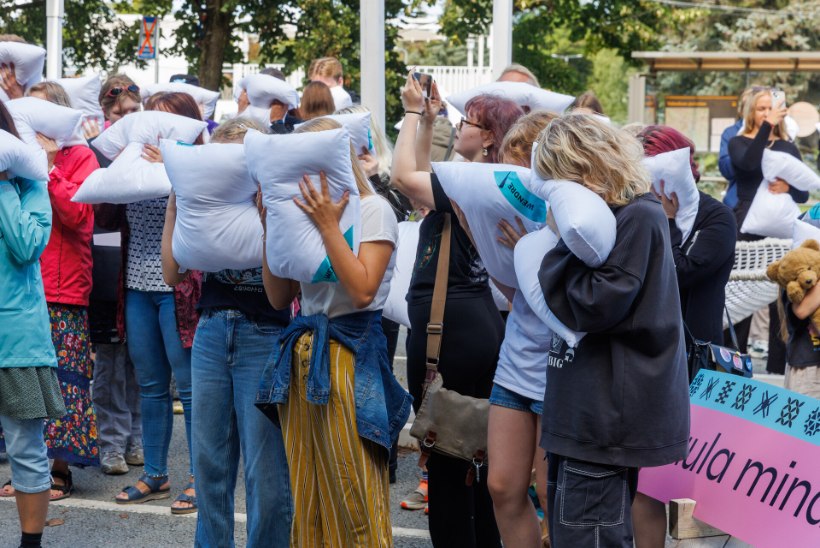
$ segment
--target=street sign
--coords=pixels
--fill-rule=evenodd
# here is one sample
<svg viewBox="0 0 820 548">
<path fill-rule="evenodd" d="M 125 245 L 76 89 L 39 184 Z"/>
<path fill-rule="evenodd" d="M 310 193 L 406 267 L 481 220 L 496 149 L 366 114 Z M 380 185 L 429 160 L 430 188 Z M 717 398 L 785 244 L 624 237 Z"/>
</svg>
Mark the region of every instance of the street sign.
<svg viewBox="0 0 820 548">
<path fill-rule="evenodd" d="M 149 60 L 156 59 L 157 55 L 157 50 L 159 43 L 159 18 L 152 16 L 143 16 L 141 26 L 139 40 L 139 47 L 137 53 L 137 58 L 143 60 Z"/>
</svg>

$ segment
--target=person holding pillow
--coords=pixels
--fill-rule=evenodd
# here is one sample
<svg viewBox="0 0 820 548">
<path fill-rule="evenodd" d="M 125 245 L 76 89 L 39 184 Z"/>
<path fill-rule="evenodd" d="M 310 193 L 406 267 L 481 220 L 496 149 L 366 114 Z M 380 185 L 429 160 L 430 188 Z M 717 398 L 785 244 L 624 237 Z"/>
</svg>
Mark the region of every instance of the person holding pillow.
<svg viewBox="0 0 820 548">
<path fill-rule="evenodd" d="M 89 299 L 92 285 L 92 261 L 90 244 L 93 236 L 94 216 L 92 206 L 70 201 L 85 179 L 99 165 L 94 154 L 87 145 L 78 145 L 58 149 L 56 141 L 38 133 L 37 141 L 46 152 L 49 166 L 48 190 L 53 211 L 51 236 L 40 258 L 42 276 L 51 324 L 52 339 L 58 359 L 57 373 L 67 413 L 59 419 L 46 421 L 45 438 L 49 456 L 53 460 L 51 500 L 59 500 L 69 497 L 73 491 L 73 483 L 69 465 L 100 466 L 100 457 L 97 442 L 97 426 L 90 388 L 93 372 L 88 316 Z M 64 89 L 55 82 L 42 82 L 29 88 L 27 95 L 70 108 L 70 101 Z"/>
<path fill-rule="evenodd" d="M 128 204 L 125 208 L 130 235 L 126 244 L 125 295 L 125 325 L 130 356 L 135 367 L 140 388 L 143 425 L 144 473 L 135 485 L 126 488 L 114 498 L 118 504 L 130 504 L 168 498 L 170 494 L 167 460 L 173 425 L 172 401 L 170 391 L 170 381 L 173 374 L 183 407 L 189 455 L 191 448 L 191 345 L 199 317 L 195 307 L 201 290 L 201 273 L 194 272 L 174 287 L 167 285 L 163 277 L 161 245 L 168 198 L 159 198 Z M 200 108 L 189 94 L 173 92 L 155 94 L 146 102 L 146 110 L 159 110 L 201 120 Z M 194 471 L 191 463 L 189 484 L 171 505 L 172 514 L 192 513 L 197 510 L 194 486 Z M 158 146 L 145 143 L 143 157 L 150 162 L 162 162 Z M 201 135 L 194 144 L 203 144 Z"/>
<path fill-rule="evenodd" d="M 293 200 L 317 226 L 338 279 L 338 283 L 300 283 L 272 275 L 266 256 L 263 260 L 263 281 L 270 304 L 277 310 L 286 310 L 301 290 L 301 314 L 283 331 L 262 381 L 261 392 L 286 396 L 256 403 L 266 410 L 273 404 L 282 427 L 293 490 L 294 511 L 291 546 L 393 546 L 389 509 L 388 451 L 410 412 L 410 397 L 390 372 L 385 338 L 381 326 L 381 311 L 388 294 L 393 265 L 391 261 L 398 237 L 398 224 L 389 203 L 371 190 L 351 145 L 350 151 L 354 175 L 361 199 L 361 242 L 358 255 L 353 254 L 338 225 L 347 202 L 347 194 L 335 204 L 330 197 L 325 174 L 320 173 L 321 187 L 317 189 L 306 174 L 300 185 L 302 196 Z M 298 128 L 296 133 L 332 130 L 342 127 L 332 119 L 315 119 Z M 329 387 L 327 404 L 311 403 L 316 394 L 307 390 L 316 383 Z M 267 213 L 259 198 L 260 215 L 268 238 Z M 372 390 L 379 398 L 360 398 L 362 390 Z"/>
<path fill-rule="evenodd" d="M 613 251 L 600 267 L 590 267 L 573 254 L 563 239 L 545 255 L 538 275 L 548 308 L 568 329 L 587 333 L 573 351 L 559 338 L 553 335 L 546 384 L 541 444 L 548 454 L 548 492 L 551 546 L 633 546 L 632 516 L 624 502 L 635 498 L 640 467 L 669 464 L 686 457 L 689 433 L 689 395 L 680 301 L 668 221 L 660 202 L 650 193 L 650 176 L 642 165 L 643 151 L 638 140 L 588 115 L 573 114 L 554 119 L 539 136 L 532 167 L 541 179 L 570 181 L 598 194 L 612 209 L 618 227 Z M 560 227 L 552 227 L 560 238 Z"/>
<path fill-rule="evenodd" d="M 256 269 L 223 271 L 203 274 L 202 294 L 198 307 L 201 313 L 191 353 L 192 401 L 192 457 L 198 480 L 197 487 L 198 515 L 195 545 L 200 546 L 234 546 L 234 492 L 241 448 L 245 485 L 247 516 L 247 545 L 280 547 L 289 545 L 292 506 L 287 464 L 281 431 L 254 407 L 255 396 L 264 367 L 279 334 L 290 320 L 289 310 L 275 311 L 265 297 L 261 266 Z M 175 287 L 189 275 L 190 270 L 180 274 L 180 267 L 173 255 L 173 236 L 176 219 L 176 200 L 173 192 L 168 201 L 162 244 L 163 277 L 168 285 Z M 220 125 L 212 136 L 212 143 L 242 143 L 245 134 L 250 127 L 264 133 L 267 129 L 252 119 L 234 118 Z"/>
<path fill-rule="evenodd" d="M 684 321 L 687 330 L 686 341 L 692 339 L 721 343 L 726 284 L 733 266 L 737 230 L 733 213 L 727 206 L 703 192 L 699 192 L 698 211 L 689 237 L 684 241 L 675 220 L 679 205 L 676 194 L 668 198 L 663 192 L 654 194 L 662 204 L 667 217 Z M 663 547 L 666 539 L 666 511 L 663 503 L 638 492 L 632 507 L 636 547 L 641 548 Z M 638 136 L 648 157 L 688 147 L 690 151 L 690 165 L 695 181 L 700 181 L 700 174 L 694 158 L 695 144 L 672 127 L 652 125 L 645 128 Z"/>
<path fill-rule="evenodd" d="M 430 321 L 431 305 L 440 240 L 446 216 L 455 212 L 430 165 L 431 127 L 442 105 L 435 82 L 431 99 L 425 100 L 422 89 L 410 72 L 401 93 L 406 119 L 400 131 L 393 160 L 392 179 L 397 189 L 419 205 L 431 210 L 422 223 L 415 267 L 407 299 L 411 328 L 408 343 L 408 382 L 416 410 L 421 403 L 426 367 L 426 325 Z M 493 300 L 488 275 L 464 228 L 455 219 L 452 224 L 447 303 L 443 322 L 446 326 L 441 345 L 439 365 L 446 388 L 468 396 L 487 399 L 490 395 L 504 329 L 502 318 Z M 500 538 L 486 481 L 475 482 L 471 487 L 464 484 L 471 463 L 432 452 L 427 463 L 429 483 L 429 526 L 433 544 L 439 546 L 500 546 Z M 524 112 L 512 101 L 493 96 L 479 95 L 466 104 L 466 117 L 458 124 L 454 146 L 456 151 L 468 161 L 497 162 L 499 149 L 505 134 Z"/>
<path fill-rule="evenodd" d="M 321 82 L 310 82 L 305 88 L 300 99 L 299 113 L 302 120 L 307 121 L 322 116 L 332 114 L 336 111 L 333 99 L 328 86 Z"/>
</svg>

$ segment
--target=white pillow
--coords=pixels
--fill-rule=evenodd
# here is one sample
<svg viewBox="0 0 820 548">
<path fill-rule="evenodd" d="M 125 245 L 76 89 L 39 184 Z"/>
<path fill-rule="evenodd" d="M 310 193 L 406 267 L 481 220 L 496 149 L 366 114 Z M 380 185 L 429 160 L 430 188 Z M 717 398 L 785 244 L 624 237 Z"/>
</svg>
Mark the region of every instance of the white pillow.
<svg viewBox="0 0 820 548">
<path fill-rule="evenodd" d="M 399 223 L 399 234 L 397 246 L 395 252 L 395 265 L 388 295 L 383 310 L 383 316 L 410 329 L 410 324 L 406 296 L 409 290 L 415 263 L 419 239 L 419 231 L 421 222 L 405 221 Z"/>
<path fill-rule="evenodd" d="M 793 223 L 800 214 L 799 208 L 792 198 L 789 193 L 773 194 L 768 190 L 769 184 L 765 179 L 760 184 L 747 214 L 741 227 L 741 232 L 760 236 L 789 239 L 792 235 Z"/>
<path fill-rule="evenodd" d="M 26 89 L 41 81 L 43 72 L 46 50 L 38 46 L 24 43 L 3 41 L 5 42 L 0 42 L 0 64 L 14 64 L 15 68 L 15 75 L 17 82 Z M 4 91 L 0 88 L 0 101 L 6 102 L 10 99 Z"/>
<path fill-rule="evenodd" d="M 792 247 L 793 249 L 799 247 L 805 240 L 812 239 L 820 242 L 820 228 L 800 220 L 796 220 L 793 226 L 792 237 L 793 242 Z"/>
<path fill-rule="evenodd" d="M 299 96 L 297 91 L 289 84 L 275 77 L 265 74 L 255 74 L 244 77 L 240 83 L 240 87 L 246 90 L 250 105 L 258 108 L 269 109 L 273 101 L 277 100 L 287 105 L 288 110 L 298 107 L 299 101 Z"/>
<path fill-rule="evenodd" d="M 571 347 L 575 348 L 586 333 L 575 332 L 566 327 L 548 308 L 538 276 L 542 261 L 547 252 L 554 248 L 559 239 L 548 226 L 521 237 L 516 245 L 514 253 L 514 264 L 519 290 L 532 310 L 551 330 L 565 341 Z"/>
<path fill-rule="evenodd" d="M 131 143 L 159 145 L 159 140 L 163 138 L 177 140 L 191 145 L 207 127 L 208 123 L 183 116 L 162 111 L 142 111 L 128 114 L 104 131 L 92 142 L 92 146 L 98 150 L 106 157 L 113 160 Z"/>
<path fill-rule="evenodd" d="M 334 120 L 347 129 L 351 137 L 351 142 L 357 154 L 361 154 L 362 149 L 373 150 L 370 121 L 371 117 L 371 112 L 363 112 L 361 113 L 333 114 L 320 117 Z M 299 124 L 295 126 L 297 128 L 304 124 Z"/>
<path fill-rule="evenodd" d="M 105 121 L 103 113 L 99 103 L 99 96 L 101 89 L 101 81 L 99 75 L 90 75 L 90 76 L 75 78 L 61 78 L 54 81 L 61 85 L 69 96 L 73 108 L 81 111 L 86 119 L 95 119 L 101 129 Z"/>
<path fill-rule="evenodd" d="M 327 176 L 331 199 L 338 201 L 346 190 L 350 192 L 350 200 L 341 217 L 339 226 L 354 254 L 358 254 L 361 232 L 360 199 L 352 169 L 348 130 L 342 129 L 281 135 L 266 135 L 254 130 L 247 132 L 244 142 L 246 157 L 251 177 L 260 183 L 267 212 L 267 259 L 271 272 L 276 276 L 307 283 L 330 282 L 338 281 L 330 263 L 321 235 L 311 220 L 293 201 L 294 196 L 302 199 L 299 184 L 304 174 L 309 174 L 316 189 L 320 189 L 319 172 L 324 171 Z"/>
<path fill-rule="evenodd" d="M 806 164 L 801 160 L 787 153 L 764 149 L 761 165 L 762 172 L 765 180 L 771 182 L 778 178 L 784 180 L 791 186 L 799 190 L 804 191 L 815 190 L 820 189 L 820 177 Z"/>
<path fill-rule="evenodd" d="M 669 198 L 675 192 L 679 201 L 679 207 L 675 219 L 676 224 L 682 233 L 684 243 L 691 233 L 697 215 L 700 197 L 691 167 L 690 158 L 690 149 L 687 147 L 645 158 L 642 163 L 649 171 L 653 187 L 656 193 L 661 193 L 660 181 L 663 180 L 666 197 Z"/>
<path fill-rule="evenodd" d="M 44 150 L 38 145 L 27 144 L 8 132 L 0 129 L 0 172 L 8 172 L 8 176 L 17 176 L 28 179 L 42 181 L 49 180 L 47 158 Z"/>
<path fill-rule="evenodd" d="M 476 96 L 485 94 L 498 96 L 512 101 L 522 107 L 527 107 L 531 110 L 545 110 L 560 114 L 572 104 L 575 98 L 571 96 L 549 91 L 521 82 L 492 82 L 475 88 L 448 96 L 446 101 L 461 113 L 466 114 L 465 108 L 468 101 Z"/>
<path fill-rule="evenodd" d="M 474 238 L 477 249 L 489 274 L 506 286 L 516 288 L 517 284 L 513 263 L 513 250 L 499 243 L 496 239 L 502 234 L 496 224 L 504 218 L 517 230 L 516 216 L 520 217 L 528 232 L 541 228 L 546 220 L 546 202 L 528 189 L 523 181 L 530 181 L 530 170 L 519 166 L 503 164 L 489 164 L 474 162 L 435 162 L 432 166 L 444 191 L 450 199 L 457 203 L 464 213 Z"/>
<path fill-rule="evenodd" d="M 533 193 L 545 199 L 549 205 L 562 238 L 573 254 L 589 266 L 598 267 L 605 261 L 614 246 L 616 235 L 616 223 L 615 218 L 607 204 L 594 192 L 575 182 L 560 180 L 542 180 L 533 169 L 529 183 Z"/>
<path fill-rule="evenodd" d="M 181 82 L 168 82 L 166 83 L 154 83 L 140 88 L 140 93 L 144 103 L 151 96 L 160 92 L 178 92 L 190 94 L 202 109 L 203 117 L 206 119 L 210 118 L 213 114 L 220 96 L 219 92 L 213 91 L 197 86 Z"/>
<path fill-rule="evenodd" d="M 163 163 L 153 163 L 142 158 L 143 143 L 130 143 L 108 167 L 95 170 L 86 179 L 72 199 L 73 202 L 95 204 L 101 203 L 124 204 L 168 196 L 172 188 Z"/>
<path fill-rule="evenodd" d="M 40 133 L 49 138 L 55 140 L 60 149 L 69 146 L 87 144 L 82 131 L 82 112 L 44 100 L 33 97 L 25 97 L 9 101 L 5 105 L 11 114 L 18 132 L 22 140 L 33 145 L 38 145 L 35 134 Z"/>
<path fill-rule="evenodd" d="M 163 139 L 160 146 L 166 171 L 176 196 L 177 215 L 173 238 L 173 256 L 182 268 L 211 272 L 227 269 L 242 269 L 262 267 L 262 227 L 255 201 L 257 186 L 248 173 L 243 144 L 215 143 L 198 146 L 190 146 Z"/>
</svg>

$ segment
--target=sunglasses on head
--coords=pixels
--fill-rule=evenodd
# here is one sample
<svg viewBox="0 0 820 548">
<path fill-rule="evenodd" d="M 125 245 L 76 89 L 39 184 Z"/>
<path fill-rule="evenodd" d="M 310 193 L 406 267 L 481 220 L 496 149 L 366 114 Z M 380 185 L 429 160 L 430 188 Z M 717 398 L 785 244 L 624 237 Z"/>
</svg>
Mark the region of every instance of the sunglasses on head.
<svg viewBox="0 0 820 548">
<path fill-rule="evenodd" d="M 140 89 L 138 85 L 132 84 L 125 87 L 114 87 L 109 90 L 106 95 L 112 97 L 116 97 L 126 91 L 134 93 L 139 93 Z"/>
<path fill-rule="evenodd" d="M 461 131 L 464 124 L 465 124 L 476 127 L 483 130 L 486 129 L 483 125 L 473 122 L 470 121 L 465 118 L 462 117 L 462 118 L 455 127 L 460 131 Z"/>
</svg>

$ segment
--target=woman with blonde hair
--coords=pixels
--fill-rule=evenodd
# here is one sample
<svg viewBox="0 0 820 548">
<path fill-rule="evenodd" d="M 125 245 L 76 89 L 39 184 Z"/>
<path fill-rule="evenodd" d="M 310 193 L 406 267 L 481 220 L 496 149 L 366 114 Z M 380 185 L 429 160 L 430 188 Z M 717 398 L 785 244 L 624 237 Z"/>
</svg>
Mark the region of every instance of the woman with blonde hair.
<svg viewBox="0 0 820 548">
<path fill-rule="evenodd" d="M 388 452 L 409 414 L 411 398 L 390 372 L 385 338 L 381 326 L 381 311 L 387 297 L 393 265 L 391 260 L 398 236 L 398 223 L 388 203 L 371 190 L 351 145 L 353 172 L 361 199 L 361 241 L 358 256 L 350 249 L 338 225 L 348 200 L 346 195 L 336 204 L 331 200 L 325 175 L 320 173 L 321 187 L 317 190 L 306 175 L 300 185 L 302 196 L 294 200 L 318 228 L 339 283 L 301 283 L 273 276 L 263 257 L 263 282 L 271 305 L 278 310 L 286 309 L 301 290 L 301 313 L 283 330 L 262 380 L 257 405 L 267 412 L 276 411 L 281 422 L 293 490 L 294 509 L 291 546 L 393 546 L 389 511 Z M 297 133 L 332 130 L 342 126 L 327 118 L 314 120 L 296 129 Z M 329 389 L 327 404 L 312 403 L 316 395 L 307 388 L 315 382 L 326 383 Z M 266 215 L 263 208 L 261 215 L 267 236 Z"/>
<path fill-rule="evenodd" d="M 686 455 L 689 430 L 689 397 L 679 293 L 667 219 L 661 204 L 650 192 L 650 179 L 642 165 L 643 149 L 638 140 L 588 115 L 573 114 L 554 119 L 540 135 L 532 166 L 538 177 L 580 184 L 602 198 L 614 212 L 617 229 L 615 244 L 605 263 L 594 269 L 573 254 L 563 239 L 544 257 L 538 277 L 549 309 L 571 330 L 587 333 L 574 350 L 554 334 L 549 353 L 549 363 L 562 365 L 548 367 L 543 409 L 541 446 L 548 452 L 548 495 L 552 546 L 634 546 L 630 506 L 636 493 L 639 468 L 646 466 L 658 466 L 677 461 Z"/>
</svg>

